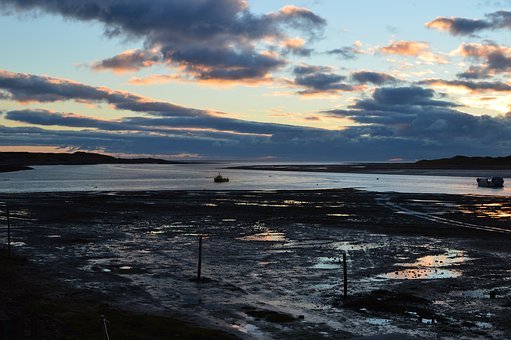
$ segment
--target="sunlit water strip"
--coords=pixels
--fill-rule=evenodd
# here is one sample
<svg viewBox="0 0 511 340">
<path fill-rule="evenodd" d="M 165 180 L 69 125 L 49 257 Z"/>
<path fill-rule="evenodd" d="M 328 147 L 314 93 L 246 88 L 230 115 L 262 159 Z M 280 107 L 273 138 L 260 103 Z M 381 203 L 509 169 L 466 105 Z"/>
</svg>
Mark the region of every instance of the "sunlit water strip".
<svg viewBox="0 0 511 340">
<path fill-rule="evenodd" d="M 474 177 L 442 176 L 369 174 L 313 172 L 294 172 L 223 169 L 236 164 L 201 164 L 167 165 L 140 164 L 142 165 L 99 165 L 33 166 L 34 170 L 5 173 L 0 173 L 0 192 L 8 193 L 25 192 L 90 191 L 133 191 L 156 190 L 304 190 L 354 188 L 379 192 L 428 193 L 463 194 L 505 196 L 511 196 L 511 187 L 505 187 L 500 189 L 478 188 Z M 231 180 L 226 183 L 214 183 L 213 178 L 220 173 Z"/>
</svg>

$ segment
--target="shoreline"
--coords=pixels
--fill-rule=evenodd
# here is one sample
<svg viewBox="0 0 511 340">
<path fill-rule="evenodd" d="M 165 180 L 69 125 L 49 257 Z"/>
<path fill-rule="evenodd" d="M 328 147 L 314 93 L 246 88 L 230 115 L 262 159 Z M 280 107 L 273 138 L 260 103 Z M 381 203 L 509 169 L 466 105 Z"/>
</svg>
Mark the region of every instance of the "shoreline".
<svg viewBox="0 0 511 340">
<path fill-rule="evenodd" d="M 394 175 L 412 175 L 435 176 L 477 177 L 483 177 L 498 176 L 507 178 L 511 178 L 511 169 L 494 169 L 490 168 L 478 169 L 436 168 L 416 168 L 393 166 L 391 168 L 387 167 L 382 168 L 378 166 L 366 165 L 368 166 L 358 165 L 253 165 L 249 166 L 244 166 L 228 167 L 225 169 L 250 170 L 273 171 L 287 171 L 310 172 L 350 173 L 371 174 Z"/>
<path fill-rule="evenodd" d="M 0 200 L 11 206 L 13 231 L 14 252 L 29 259 L 31 264 L 66 288 L 47 290 L 69 292 L 60 296 L 60 304 L 73 301 L 77 295 L 84 297 L 87 310 L 97 311 L 107 295 L 108 307 L 104 314 L 117 326 L 122 319 L 114 315 L 144 315 L 148 317 L 174 316 L 195 322 L 196 327 L 219 329 L 240 338 L 314 336 L 324 333 L 329 337 L 349 337 L 385 334 L 388 326 L 400 335 L 429 337 L 478 336 L 508 337 L 511 332 L 507 304 L 511 305 L 511 295 L 505 284 L 511 265 L 506 259 L 510 251 L 503 239 L 511 239 L 509 220 L 511 205 L 505 197 L 486 197 L 461 195 L 376 193 L 350 189 L 332 190 L 256 192 L 252 191 L 182 191 L 0 194 Z M 346 307 L 337 299 L 339 266 L 335 259 L 341 250 L 349 254 L 350 302 Z M 203 281 L 199 286 L 191 279 L 196 276 L 197 235 L 203 235 Z M 385 302 L 395 296 L 407 297 L 388 305 L 367 305 L 367 298 L 376 294 Z M 433 278 L 418 279 L 391 278 L 394 273 L 411 276 L 412 270 Z M 423 324 L 405 312 L 413 312 L 423 318 L 436 320 L 434 325 Z M 29 289 L 31 274 L 27 271 L 19 274 L 27 280 L 15 286 Z M 58 318 L 60 307 L 46 312 Z M 473 290 L 483 295 L 459 297 Z M 492 228 L 485 230 L 469 228 L 473 224 Z M 478 327 L 478 321 L 492 324 L 491 328 Z M 432 266 L 416 267 L 428 258 Z M 490 301 L 490 291 L 496 291 L 498 298 Z M 381 325 L 370 323 L 376 319 L 387 320 Z M 37 304 L 33 297 L 27 297 L 29 305 Z M 472 311 L 493 316 L 477 316 Z M 0 296 L 8 297 L 7 291 L 3 290 Z M 403 301 L 413 301 L 402 306 Z"/>
</svg>

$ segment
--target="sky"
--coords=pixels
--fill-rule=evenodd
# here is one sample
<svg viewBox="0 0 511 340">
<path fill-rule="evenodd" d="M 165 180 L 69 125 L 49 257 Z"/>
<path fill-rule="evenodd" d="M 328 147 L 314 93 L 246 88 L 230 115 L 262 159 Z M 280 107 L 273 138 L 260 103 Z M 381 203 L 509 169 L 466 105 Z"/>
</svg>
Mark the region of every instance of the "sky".
<svg viewBox="0 0 511 340">
<path fill-rule="evenodd" d="M 190 160 L 313 161 L 408 161 L 456 156 L 506 156 L 511 154 L 511 0 L 394 0 L 390 1 L 372 0 L 249 0 L 0 0 L 0 151 L 91 151 L 123 156 L 146 156 Z"/>
</svg>

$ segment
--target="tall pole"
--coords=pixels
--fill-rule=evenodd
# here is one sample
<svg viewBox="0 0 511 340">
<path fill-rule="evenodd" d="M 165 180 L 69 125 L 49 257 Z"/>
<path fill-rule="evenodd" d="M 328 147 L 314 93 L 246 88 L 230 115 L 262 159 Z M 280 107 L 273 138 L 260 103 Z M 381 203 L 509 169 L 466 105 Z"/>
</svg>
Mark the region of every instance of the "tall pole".
<svg viewBox="0 0 511 340">
<path fill-rule="evenodd" d="M 6 210 L 7 226 L 7 234 L 8 238 L 7 242 L 8 248 L 8 255 L 10 258 L 11 254 L 11 241 L 10 224 L 10 213 L 9 208 L 10 207 L 6 206 Z"/>
<path fill-rule="evenodd" d="M 344 300 L 346 300 L 348 295 L 347 290 L 347 267 L 346 254 L 344 251 L 343 256 L 343 279 L 344 283 L 343 287 L 344 291 L 343 292 L 343 296 Z"/>
<path fill-rule="evenodd" d="M 199 238 L 199 248 L 198 263 L 198 267 L 197 280 L 199 284 L 201 281 L 201 275 L 202 257 L 202 235 L 200 235 Z"/>
</svg>

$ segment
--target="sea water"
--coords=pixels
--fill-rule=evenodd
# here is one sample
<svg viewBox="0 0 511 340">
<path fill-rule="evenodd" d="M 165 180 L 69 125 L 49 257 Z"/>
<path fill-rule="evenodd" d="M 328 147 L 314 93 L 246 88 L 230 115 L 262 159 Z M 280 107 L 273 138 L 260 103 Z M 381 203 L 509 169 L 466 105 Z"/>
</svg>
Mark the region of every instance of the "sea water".
<svg viewBox="0 0 511 340">
<path fill-rule="evenodd" d="M 33 170 L 0 173 L 0 192 L 8 193 L 25 192 L 86 191 L 135 191 L 158 190 L 306 190 L 352 188 L 380 192 L 429 193 L 511 196 L 511 186 L 498 189 L 486 188 L 479 188 L 474 177 L 377 174 L 279 171 L 225 169 L 240 164 L 185 164 L 165 165 L 145 164 L 121 165 L 103 164 L 101 165 L 73 165 L 33 166 Z M 213 178 L 220 173 L 231 180 L 226 183 L 214 183 Z"/>
</svg>

